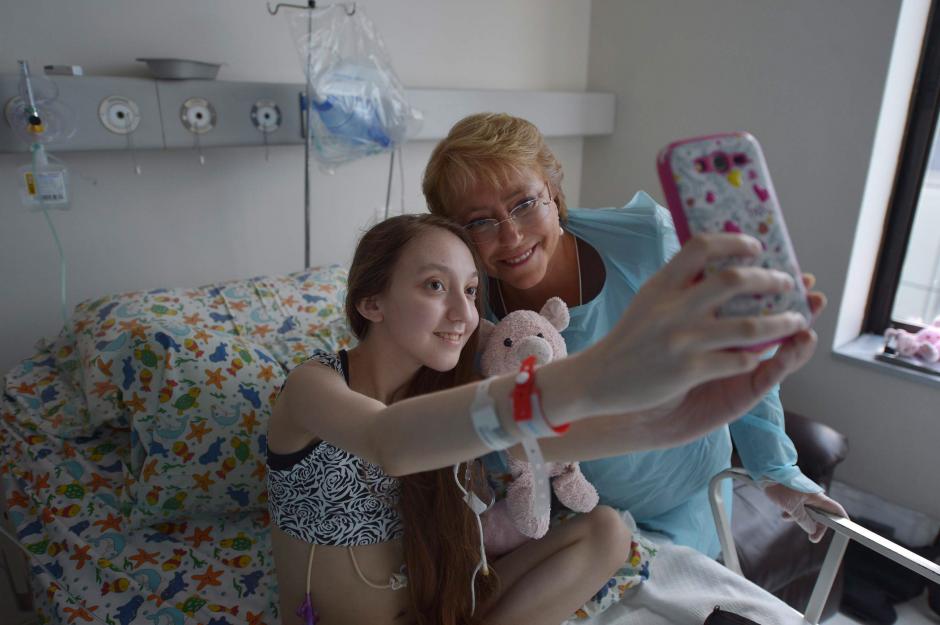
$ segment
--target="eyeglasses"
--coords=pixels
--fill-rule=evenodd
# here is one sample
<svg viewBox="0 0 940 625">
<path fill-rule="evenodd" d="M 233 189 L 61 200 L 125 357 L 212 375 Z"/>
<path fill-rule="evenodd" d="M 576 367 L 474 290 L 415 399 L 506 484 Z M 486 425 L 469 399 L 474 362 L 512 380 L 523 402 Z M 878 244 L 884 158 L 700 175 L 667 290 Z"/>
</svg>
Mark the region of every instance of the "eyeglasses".
<svg viewBox="0 0 940 625">
<path fill-rule="evenodd" d="M 525 200 L 510 211 L 507 219 L 500 221 L 491 218 L 474 220 L 463 227 L 475 243 L 491 242 L 498 237 L 501 224 L 511 222 L 518 228 L 522 229 L 537 224 L 547 215 L 551 197 L 543 200 L 541 191 L 537 197 Z M 545 189 L 549 187 L 546 182 Z"/>
</svg>

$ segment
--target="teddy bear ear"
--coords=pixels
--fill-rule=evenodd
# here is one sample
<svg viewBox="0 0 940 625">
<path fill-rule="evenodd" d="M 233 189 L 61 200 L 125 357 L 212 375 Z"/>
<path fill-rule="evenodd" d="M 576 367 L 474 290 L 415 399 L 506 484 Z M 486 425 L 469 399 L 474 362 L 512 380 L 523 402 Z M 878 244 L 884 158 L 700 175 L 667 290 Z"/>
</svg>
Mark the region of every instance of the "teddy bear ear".
<svg viewBox="0 0 940 625">
<path fill-rule="evenodd" d="M 495 327 L 495 324 L 486 319 L 481 319 L 479 327 L 479 348 L 481 349 L 485 346 Z"/>
<path fill-rule="evenodd" d="M 546 318 L 556 330 L 560 332 L 568 327 L 570 320 L 569 310 L 567 304 L 560 298 L 556 296 L 548 299 L 540 311 L 540 315 Z"/>
</svg>

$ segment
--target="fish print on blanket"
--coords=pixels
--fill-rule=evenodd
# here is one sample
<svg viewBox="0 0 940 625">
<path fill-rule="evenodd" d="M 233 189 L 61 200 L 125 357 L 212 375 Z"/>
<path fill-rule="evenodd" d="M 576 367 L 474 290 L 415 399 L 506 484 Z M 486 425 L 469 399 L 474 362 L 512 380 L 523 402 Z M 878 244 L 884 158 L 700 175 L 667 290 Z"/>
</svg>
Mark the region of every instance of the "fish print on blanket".
<svg viewBox="0 0 940 625">
<path fill-rule="evenodd" d="M 342 315 L 346 272 L 337 266 L 283 276 L 236 281 L 197 289 L 164 289 L 111 296 L 77 305 L 67 330 L 38 344 L 38 352 L 6 373 L 0 404 L 0 471 L 9 519 L 19 540 L 30 554 L 30 579 L 40 623 L 273 625 L 279 622 L 264 480 L 265 432 L 271 397 L 289 369 L 317 349 L 334 351 L 353 344 Z"/>
</svg>

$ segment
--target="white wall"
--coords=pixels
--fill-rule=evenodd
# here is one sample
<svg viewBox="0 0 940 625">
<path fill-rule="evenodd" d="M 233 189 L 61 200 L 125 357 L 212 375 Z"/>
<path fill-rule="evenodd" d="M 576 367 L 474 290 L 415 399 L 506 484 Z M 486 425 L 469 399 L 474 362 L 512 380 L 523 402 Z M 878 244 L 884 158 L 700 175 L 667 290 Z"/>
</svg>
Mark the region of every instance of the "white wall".
<svg viewBox="0 0 940 625">
<path fill-rule="evenodd" d="M 836 475 L 838 479 L 940 519 L 937 477 L 940 473 L 940 395 L 935 389 L 875 372 L 833 358 L 830 348 L 869 159 L 899 7 L 899 0 L 713 0 L 703 3 L 674 0 L 593 0 L 588 88 L 618 93 L 617 127 L 614 136 L 585 140 L 581 200 L 588 206 L 623 204 L 635 189 L 643 188 L 663 200 L 654 165 L 656 152 L 673 139 L 741 128 L 753 132 L 762 143 L 803 269 L 814 272 L 830 299 L 829 309 L 816 325 L 820 347 L 813 361 L 784 384 L 782 395 L 787 408 L 820 419 L 848 435 L 852 451 Z"/>
<path fill-rule="evenodd" d="M 303 265 L 303 147 L 272 146 L 268 163 L 261 148 L 207 149 L 204 167 L 190 150 L 140 152 L 143 175 L 135 177 L 127 154 L 117 152 L 61 154 L 72 170 L 74 203 L 70 212 L 53 214 L 69 263 L 69 304 L 113 292 L 165 286 L 192 286 L 220 280 L 297 270 Z M 16 59 L 27 59 L 35 70 L 48 63 L 83 65 L 87 74 L 146 76 L 136 57 L 181 57 L 226 63 L 218 77 L 222 80 L 302 83 L 303 75 L 283 14 L 270 18 L 262 0 L 109 0 L 4 2 L 0 27 L 0 73 L 16 72 Z M 462 2 L 429 0 L 361 1 L 383 37 L 403 84 L 410 87 L 583 90 L 586 86 L 590 1 L 536 0 Z M 31 353 L 33 340 L 59 330 L 58 262 L 52 237 L 41 215 L 27 213 L 19 206 L 14 169 L 25 162 L 23 155 L 0 154 L 0 372 Z M 389 158 L 373 157 L 339 169 L 333 177 L 315 171 L 312 182 L 312 264 L 348 261 L 360 229 L 373 220 L 376 206 L 384 206 Z M 424 142 L 405 147 L 406 205 L 411 212 L 424 209 L 419 180 L 433 144 Z M 569 139 L 552 142 L 566 168 L 568 196 L 578 203 L 582 140 Z M 393 198 L 398 198 L 397 173 Z"/>
</svg>

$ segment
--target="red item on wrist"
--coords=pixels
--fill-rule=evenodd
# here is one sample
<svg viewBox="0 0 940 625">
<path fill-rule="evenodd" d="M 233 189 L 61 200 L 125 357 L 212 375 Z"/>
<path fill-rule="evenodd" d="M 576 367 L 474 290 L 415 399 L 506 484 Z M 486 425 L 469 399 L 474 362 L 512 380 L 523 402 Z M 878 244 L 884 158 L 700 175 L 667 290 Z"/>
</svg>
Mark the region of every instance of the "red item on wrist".
<svg viewBox="0 0 940 625">
<path fill-rule="evenodd" d="M 541 407 L 541 394 L 535 383 L 535 366 L 536 360 L 535 356 L 529 356 L 522 362 L 519 373 L 516 378 L 516 384 L 513 390 L 513 415 L 516 422 L 528 422 L 527 425 L 531 425 L 533 421 L 533 403 L 537 401 L 538 419 L 543 422 L 557 435 L 564 434 L 569 429 L 570 424 L 555 426 L 548 422 Z"/>
</svg>

